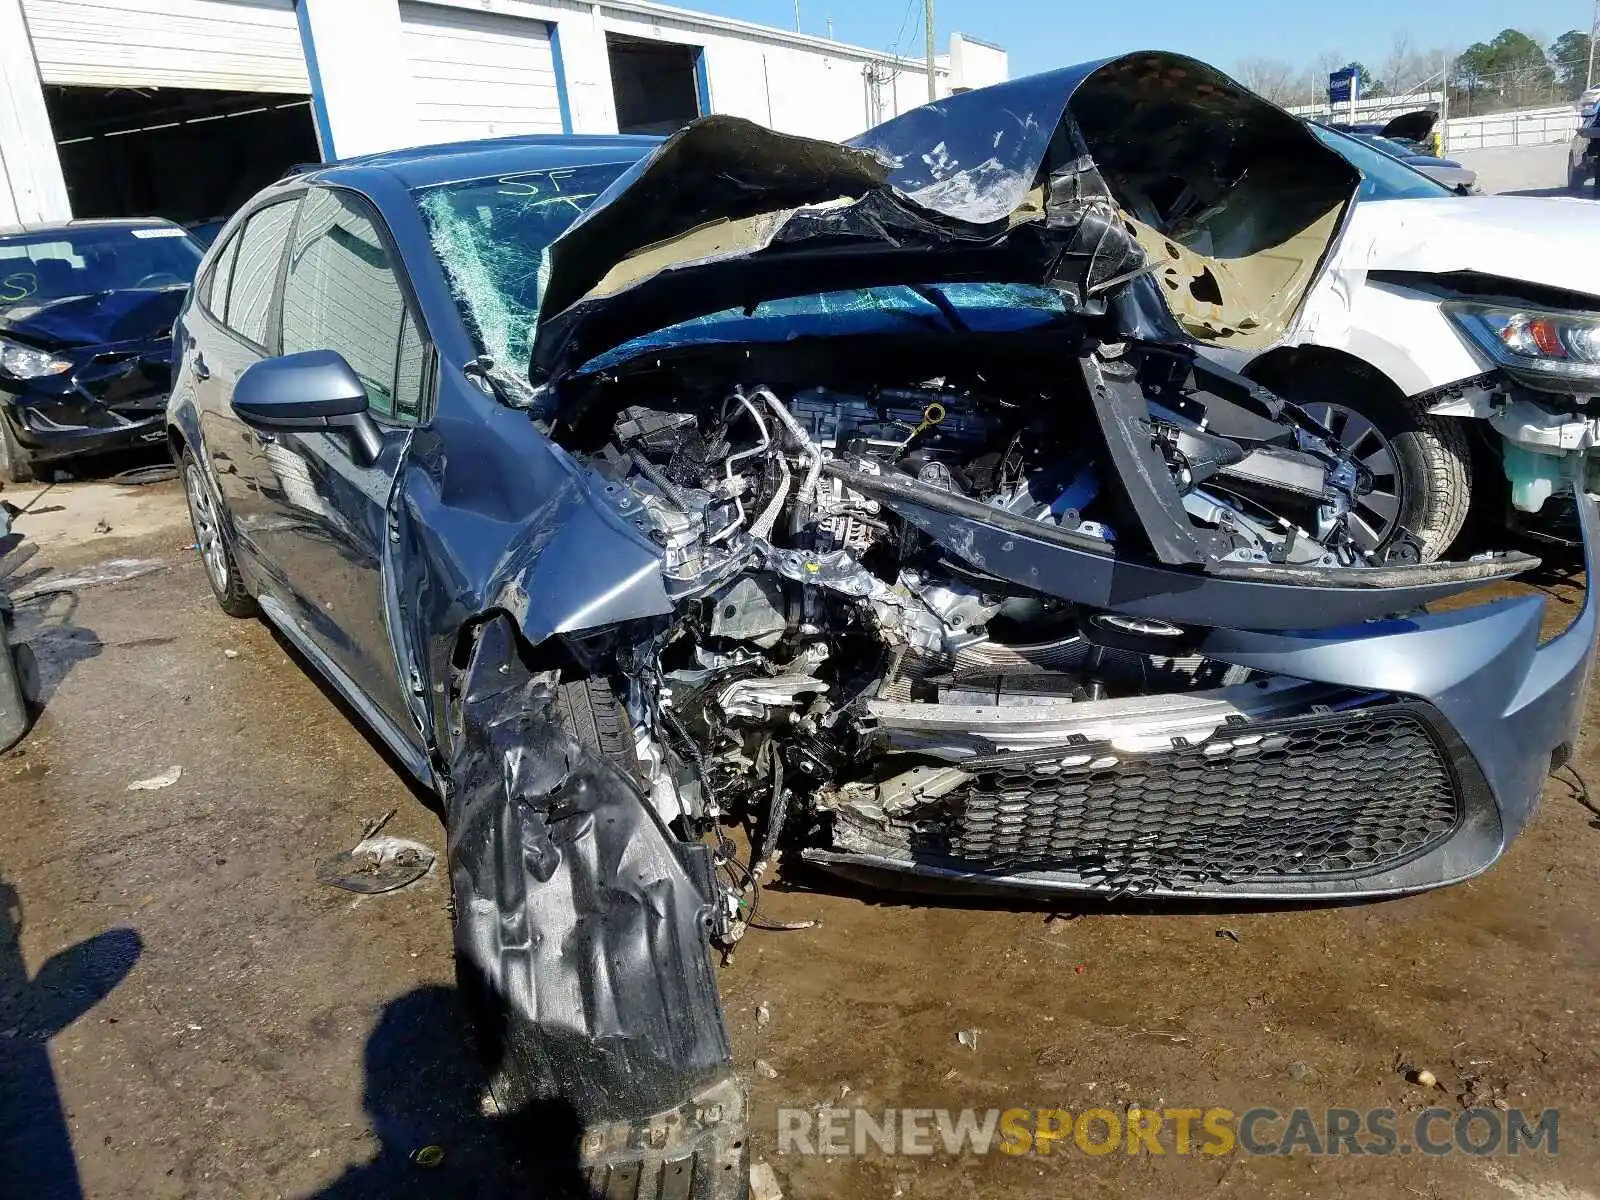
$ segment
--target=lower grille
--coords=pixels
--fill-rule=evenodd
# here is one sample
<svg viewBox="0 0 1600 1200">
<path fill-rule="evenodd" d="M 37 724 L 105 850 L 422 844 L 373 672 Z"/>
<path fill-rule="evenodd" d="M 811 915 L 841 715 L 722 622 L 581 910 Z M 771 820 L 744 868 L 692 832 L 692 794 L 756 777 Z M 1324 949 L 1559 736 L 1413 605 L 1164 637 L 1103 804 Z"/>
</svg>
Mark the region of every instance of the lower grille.
<svg viewBox="0 0 1600 1200">
<path fill-rule="evenodd" d="M 971 780 L 910 815 L 912 856 L 946 858 L 978 870 L 1065 870 L 1112 890 L 1186 889 L 1209 884 L 1302 880 L 1376 873 L 1410 860 L 1448 839 L 1463 819 L 1463 793 L 1441 741 L 1417 708 L 1390 706 L 1274 723 L 1225 725 L 1205 740 L 1147 754 L 1130 754 L 1093 742 L 991 757 L 961 764 Z"/>
</svg>

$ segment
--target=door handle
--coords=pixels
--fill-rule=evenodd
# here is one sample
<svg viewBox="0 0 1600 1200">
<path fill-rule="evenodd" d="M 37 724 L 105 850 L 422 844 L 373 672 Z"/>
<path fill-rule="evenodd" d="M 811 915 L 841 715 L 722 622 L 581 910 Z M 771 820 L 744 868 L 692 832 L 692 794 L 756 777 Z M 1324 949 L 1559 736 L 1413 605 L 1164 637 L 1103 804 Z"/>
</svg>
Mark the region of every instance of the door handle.
<svg viewBox="0 0 1600 1200">
<path fill-rule="evenodd" d="M 204 360 L 202 355 L 197 351 L 194 356 L 193 363 L 193 368 L 196 379 L 201 380 L 206 380 L 210 378 L 211 372 Z"/>
</svg>

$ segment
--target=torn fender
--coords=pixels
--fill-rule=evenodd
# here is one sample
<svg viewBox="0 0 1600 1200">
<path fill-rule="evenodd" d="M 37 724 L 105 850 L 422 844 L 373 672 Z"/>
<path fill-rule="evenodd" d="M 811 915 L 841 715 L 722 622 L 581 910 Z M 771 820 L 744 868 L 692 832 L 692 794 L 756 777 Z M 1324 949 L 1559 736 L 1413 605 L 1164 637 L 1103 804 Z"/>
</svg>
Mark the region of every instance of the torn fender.
<svg viewBox="0 0 1600 1200">
<path fill-rule="evenodd" d="M 568 476 L 545 496 L 541 510 L 524 523 L 524 532 L 497 574 L 503 581 L 493 598 L 493 605 L 514 615 L 528 643 L 537 645 L 553 635 L 580 632 L 625 621 L 670 614 L 673 609 L 661 576 L 662 562 L 658 549 L 594 493 L 599 484 L 558 447 L 551 447 L 551 458 Z"/>
<path fill-rule="evenodd" d="M 660 822 L 623 766 L 581 746 L 559 718 L 554 693 L 523 666 L 510 620 L 498 616 L 481 630 L 460 690 L 447 812 L 449 857 L 456 916 L 455 940 L 463 988 L 484 1032 L 500 1110 L 545 1131 L 569 1131 L 568 1145 L 551 1147 L 595 1195 L 677 1195 L 706 1199 L 743 1197 L 748 1173 L 744 1092 L 735 1074 L 707 946 L 714 880 L 709 848 L 676 840 Z M 687 1172 L 693 1184 L 674 1192 Z"/>
</svg>

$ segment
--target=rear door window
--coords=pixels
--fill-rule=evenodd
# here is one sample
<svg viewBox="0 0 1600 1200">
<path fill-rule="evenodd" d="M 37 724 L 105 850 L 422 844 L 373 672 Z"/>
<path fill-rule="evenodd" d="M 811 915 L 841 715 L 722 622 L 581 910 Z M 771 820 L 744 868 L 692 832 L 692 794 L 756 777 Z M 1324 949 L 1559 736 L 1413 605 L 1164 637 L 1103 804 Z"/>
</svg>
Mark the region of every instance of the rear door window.
<svg viewBox="0 0 1600 1200">
<path fill-rule="evenodd" d="M 235 236 L 220 248 L 211 265 L 201 281 L 199 298 L 204 309 L 219 320 L 223 318 L 229 286 L 240 239 Z"/>
<path fill-rule="evenodd" d="M 237 238 L 238 246 L 229 282 L 224 320 L 230 329 L 259 347 L 268 348 L 268 321 L 277 278 L 298 202 L 298 198 L 272 204 L 253 213 Z"/>
</svg>

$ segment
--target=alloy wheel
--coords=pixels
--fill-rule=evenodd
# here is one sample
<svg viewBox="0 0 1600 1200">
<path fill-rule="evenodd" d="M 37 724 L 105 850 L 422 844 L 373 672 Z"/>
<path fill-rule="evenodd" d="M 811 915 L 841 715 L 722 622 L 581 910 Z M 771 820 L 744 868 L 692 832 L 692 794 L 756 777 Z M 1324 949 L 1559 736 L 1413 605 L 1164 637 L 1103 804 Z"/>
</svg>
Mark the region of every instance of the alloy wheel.
<svg viewBox="0 0 1600 1200">
<path fill-rule="evenodd" d="M 1373 551 L 1385 543 L 1397 527 L 1406 497 L 1396 454 L 1390 440 L 1365 416 L 1345 406 L 1324 403 L 1304 406 L 1308 415 L 1328 428 L 1349 454 L 1372 473 L 1373 489 L 1356 499 L 1349 517 L 1348 526 L 1353 540 L 1363 551 Z"/>
<path fill-rule="evenodd" d="M 227 592 L 230 583 L 226 552 L 216 508 L 206 484 L 197 466 L 191 463 L 184 471 L 184 483 L 197 545 L 213 586 L 219 594 Z"/>
</svg>

